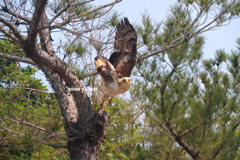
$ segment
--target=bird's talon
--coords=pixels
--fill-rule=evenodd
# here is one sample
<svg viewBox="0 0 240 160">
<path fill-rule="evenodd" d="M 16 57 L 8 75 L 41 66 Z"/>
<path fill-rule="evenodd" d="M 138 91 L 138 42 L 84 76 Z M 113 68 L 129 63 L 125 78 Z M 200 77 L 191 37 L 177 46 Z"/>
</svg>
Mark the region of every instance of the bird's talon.
<svg viewBox="0 0 240 160">
<path fill-rule="evenodd" d="M 100 105 L 100 108 L 104 108 L 103 107 L 105 101 L 104 100 L 97 105 Z"/>
<path fill-rule="evenodd" d="M 111 106 L 112 101 L 113 97 L 109 98 L 109 106 Z"/>
</svg>

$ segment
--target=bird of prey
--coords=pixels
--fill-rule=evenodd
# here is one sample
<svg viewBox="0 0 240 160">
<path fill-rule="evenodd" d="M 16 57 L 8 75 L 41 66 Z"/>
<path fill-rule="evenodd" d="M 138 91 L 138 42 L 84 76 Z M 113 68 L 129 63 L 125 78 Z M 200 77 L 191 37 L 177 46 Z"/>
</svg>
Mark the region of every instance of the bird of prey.
<svg viewBox="0 0 240 160">
<path fill-rule="evenodd" d="M 97 71 L 100 75 L 103 80 L 103 83 L 106 90 L 103 96 L 103 100 L 100 104 L 101 108 L 103 107 L 104 101 L 110 97 L 112 98 L 110 100 L 109 98 L 109 104 L 111 104 L 112 99 L 116 95 L 125 93 L 129 89 L 131 85 L 131 81 L 130 76 L 134 66 L 137 60 L 137 37 L 136 32 L 132 25 L 129 22 L 127 18 L 124 18 L 119 24 L 117 28 L 114 45 L 114 53 L 110 56 L 109 60 L 105 57 L 101 55 L 102 56 L 97 56 L 95 59 L 95 67 Z"/>
</svg>

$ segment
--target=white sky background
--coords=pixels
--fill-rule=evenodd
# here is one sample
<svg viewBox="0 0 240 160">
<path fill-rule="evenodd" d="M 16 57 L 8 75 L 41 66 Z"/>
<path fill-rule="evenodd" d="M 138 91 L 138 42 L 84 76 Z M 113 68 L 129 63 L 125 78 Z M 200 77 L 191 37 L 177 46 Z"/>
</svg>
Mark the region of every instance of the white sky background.
<svg viewBox="0 0 240 160">
<path fill-rule="evenodd" d="M 152 20 L 159 22 L 166 20 L 166 17 L 169 13 L 170 5 L 177 1 L 175 0 L 122 0 L 121 2 L 115 5 L 113 9 L 117 10 L 118 13 L 123 17 L 127 17 L 131 23 L 136 23 L 141 24 L 141 13 L 144 13 L 145 10 L 147 10 Z M 203 58 L 205 59 L 214 58 L 215 51 L 218 49 L 224 49 L 229 54 L 232 49 L 236 50 L 236 42 L 237 37 L 240 37 L 240 19 L 236 19 L 231 21 L 229 25 L 221 27 L 217 30 L 208 31 L 203 34 L 206 39 L 203 51 L 204 53 Z M 92 3 L 98 6 L 113 2 L 115 0 L 97 0 Z M 56 34 L 52 33 L 52 38 L 56 40 L 62 39 L 64 42 L 64 36 L 60 34 Z M 45 85 L 47 85 L 49 89 L 51 88 L 44 75 L 39 75 L 38 73 L 37 77 L 42 79 Z"/>
<path fill-rule="evenodd" d="M 123 0 L 123 1 L 119 3 L 114 6 L 114 9 L 118 11 L 118 13 L 123 13 L 122 16 L 127 17 L 131 23 L 135 22 L 140 23 L 141 21 L 141 13 L 144 13 L 144 10 L 147 9 L 150 16 L 152 20 L 159 22 L 166 20 L 166 18 L 169 13 L 170 5 L 178 1 L 176 0 Z M 218 49 L 222 49 L 224 48 L 227 53 L 230 53 L 231 49 L 236 49 L 236 41 L 237 37 L 240 37 L 240 19 L 233 19 L 229 25 L 221 27 L 217 30 L 208 31 L 203 34 L 204 35 L 206 39 L 203 51 L 204 53 L 204 59 L 214 58 L 215 51 Z M 112 0 L 98 0 L 94 2 L 97 4 L 106 4 L 112 2 Z"/>
</svg>

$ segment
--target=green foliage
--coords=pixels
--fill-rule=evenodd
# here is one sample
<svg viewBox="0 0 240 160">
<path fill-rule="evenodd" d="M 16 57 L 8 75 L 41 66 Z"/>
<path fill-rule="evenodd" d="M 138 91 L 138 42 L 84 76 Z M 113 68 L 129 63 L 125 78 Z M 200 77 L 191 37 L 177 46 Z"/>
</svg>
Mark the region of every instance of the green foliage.
<svg viewBox="0 0 240 160">
<path fill-rule="evenodd" d="M 239 66 L 240 54 L 240 38 L 237 39 L 237 50 L 228 55 L 223 49 L 217 50 L 214 58 L 203 60 L 203 54 L 204 36 L 199 34 L 215 25 L 220 26 L 229 19 L 236 18 L 240 11 L 240 0 L 228 7 L 229 0 L 178 0 L 170 9 L 167 18 L 159 23 L 154 23 L 147 11 L 143 13 L 141 25 L 137 25 L 139 56 L 143 56 L 163 48 L 175 45 L 171 48 L 136 64 L 130 95 L 123 97 L 118 96 L 114 98 L 112 106 L 105 109 L 112 118 L 107 127 L 107 137 L 99 152 L 99 158 L 105 160 L 116 159 L 142 160 L 159 159 L 190 159 L 191 157 L 183 146 L 183 144 L 201 155 L 204 160 L 212 157 L 216 159 L 240 159 L 239 147 L 240 141 L 238 125 L 239 117 L 240 88 L 239 84 L 240 80 Z M 54 95 L 21 89 L 10 89 L 11 87 L 26 88 L 32 88 L 47 92 L 47 88 L 35 75 L 37 68 L 33 67 L 22 67 L 19 62 L 9 61 L 0 58 L 0 87 L 5 89 L 0 89 L 0 115 L 12 119 L 17 118 L 44 128 L 53 132 L 63 132 L 64 130 L 57 101 Z M 116 11 L 103 18 L 107 25 L 100 27 L 93 23 L 89 26 L 88 20 L 100 17 L 106 13 L 100 10 L 88 12 L 95 7 L 87 3 L 78 5 L 86 0 L 78 0 L 71 3 L 72 7 L 63 13 L 62 17 L 78 16 L 74 23 L 70 23 L 69 27 L 76 23 L 84 24 L 79 28 L 89 34 L 89 47 L 86 41 L 72 40 L 72 36 L 65 34 L 69 41 L 63 47 L 66 58 L 80 80 L 88 87 L 99 88 L 98 92 L 92 92 L 91 100 L 94 111 L 98 107 L 96 104 L 104 89 L 100 86 L 101 80 L 96 79 L 96 75 L 87 77 L 86 74 L 94 70 L 93 60 L 95 56 L 92 52 L 91 47 L 95 49 L 97 53 L 107 54 L 109 47 L 105 42 L 109 42 L 114 34 L 113 29 L 106 37 L 99 33 L 105 29 L 111 29 L 119 24 L 119 16 Z M 46 138 L 45 134 L 32 128 L 3 119 L 0 120 L 0 142 L 8 145 L 0 145 L 0 154 L 2 159 L 69 159 L 66 149 L 57 149 L 35 142 L 43 139 L 48 143 L 66 144 L 63 140 L 52 138 Z M 9 54 L 25 57 L 21 49 L 6 41 L 0 41 L 0 53 Z M 68 0 L 54 1 L 49 5 L 53 15 L 57 14 L 70 4 Z M 209 15 L 216 19 L 212 24 L 204 27 L 206 21 Z M 196 17 L 193 16 L 195 7 L 200 15 Z M 73 59 L 82 62 L 79 68 Z M 63 19 L 57 18 L 54 23 L 61 23 Z M 72 27 L 68 29 L 74 32 L 76 28 Z M 6 128 L 15 132 L 7 131 Z M 193 36 L 188 39 L 189 34 Z M 94 30 L 100 32 L 90 32 Z M 224 13 L 219 15 L 220 11 Z"/>
<path fill-rule="evenodd" d="M 110 22 L 109 26 L 118 26 L 120 21 L 119 17 L 118 16 L 118 12 L 114 11 L 116 12 L 114 12 L 107 17 L 107 20 Z"/>
<path fill-rule="evenodd" d="M 111 117 L 111 119 L 107 128 L 107 131 L 108 135 L 103 146 L 100 149 L 99 154 L 99 158 L 102 159 L 137 159 L 143 151 L 136 149 L 139 148 L 139 144 L 143 142 L 144 141 L 144 137 L 141 130 L 143 128 L 136 117 L 138 117 L 139 113 L 138 114 L 139 109 L 136 109 L 134 106 L 136 105 L 131 102 L 122 98 L 115 97 L 113 100 L 113 104 L 111 108 L 107 108 L 106 110 Z"/>
<path fill-rule="evenodd" d="M 239 115 L 240 90 L 239 86 L 240 78 L 239 70 L 240 52 L 240 38 L 237 39 L 237 50 L 228 55 L 224 49 L 217 50 L 214 58 L 203 60 L 203 53 L 202 49 L 205 42 L 204 36 L 198 35 L 184 42 L 170 50 L 163 52 L 136 64 L 134 73 L 133 82 L 130 99 L 121 99 L 115 98 L 113 107 L 106 109 L 111 117 L 108 129 L 108 135 L 104 144 L 101 148 L 99 154 L 100 159 L 191 159 L 190 155 L 179 141 L 184 143 L 191 149 L 199 153 L 203 159 L 208 159 L 213 156 L 216 159 L 239 159 L 240 155 L 238 149 L 240 142 L 238 125 Z M 192 24 L 197 23 L 191 18 L 192 13 L 191 4 L 196 4 L 196 1 L 186 0 L 172 6 L 166 21 L 160 24 L 154 23 L 147 12 L 142 15 L 142 25 L 137 26 L 139 43 L 138 46 L 144 47 L 137 55 L 143 56 L 167 45 L 171 43 L 177 44 L 183 40 L 182 35 L 186 34 L 192 34 L 198 30 L 198 26 Z M 204 13 L 210 12 L 212 7 L 218 5 L 224 9 L 226 1 L 214 1 L 202 0 L 197 2 Z M 222 23 L 225 19 L 226 13 L 219 17 L 217 23 Z M 138 116 L 138 121 L 132 120 Z M 179 140 L 178 137 L 182 136 Z"/>
<path fill-rule="evenodd" d="M 37 68 L 28 66 L 22 68 L 20 63 L 16 61 L 10 61 L 0 58 L 0 87 L 9 89 L 0 89 L 0 115 L 14 120 L 22 120 L 54 132 L 64 132 L 63 123 L 62 124 L 58 103 L 54 95 L 41 93 L 34 90 L 18 89 L 16 88 L 28 88 L 37 89 L 44 92 L 48 91 L 46 86 L 44 86 L 40 79 L 35 78 L 35 73 L 37 72 Z M 0 137 L 1 143 L 6 145 L 0 145 L 1 159 L 17 159 L 15 160 L 46 159 L 52 157 L 52 159 L 67 159 L 67 151 L 63 149 L 58 150 L 58 151 L 48 146 L 36 142 L 46 137 L 47 135 L 34 128 L 28 127 L 24 125 L 12 122 L 1 117 L 0 128 Z M 7 41 L 0 41 L 0 53 L 16 55 L 20 57 L 25 57 L 23 51 Z M 43 141 L 49 143 L 55 143 L 64 144 L 65 141 L 53 138 L 47 139 Z"/>
<path fill-rule="evenodd" d="M 76 57 L 80 57 L 84 56 L 84 52 L 85 54 L 88 47 L 86 44 L 81 41 L 76 41 L 74 42 L 67 42 L 64 47 L 65 52 L 69 55 L 75 54 L 78 56 Z"/>
<path fill-rule="evenodd" d="M 82 19 L 93 19 L 97 16 L 101 14 L 101 12 L 102 11 L 98 10 L 91 12 L 87 12 L 94 8 L 96 8 L 96 6 L 92 6 L 94 5 L 87 3 L 83 3 L 87 1 L 88 0 L 77 0 L 73 2 L 68 0 L 63 0 L 57 1 L 59 0 L 53 0 L 53 1 L 49 7 L 54 14 L 58 14 L 61 11 L 66 7 L 69 7 L 70 5 L 73 7 L 68 8 L 65 13 L 72 16 L 74 15 L 72 14 L 77 15 L 81 15 L 82 13 Z"/>
</svg>

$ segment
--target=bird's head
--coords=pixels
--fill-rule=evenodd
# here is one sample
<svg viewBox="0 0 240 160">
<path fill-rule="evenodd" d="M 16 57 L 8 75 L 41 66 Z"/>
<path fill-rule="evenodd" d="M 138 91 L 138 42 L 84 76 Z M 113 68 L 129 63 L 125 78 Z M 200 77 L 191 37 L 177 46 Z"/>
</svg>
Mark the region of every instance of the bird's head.
<svg viewBox="0 0 240 160">
<path fill-rule="evenodd" d="M 130 84 L 131 82 L 131 78 L 127 77 L 123 77 L 125 78 L 122 78 L 122 82 L 125 83 L 126 83 Z"/>
<path fill-rule="evenodd" d="M 126 91 L 130 89 L 131 83 L 131 79 L 128 77 L 124 77 L 118 80 L 120 81 L 118 81 L 119 87 L 119 93 L 122 94 L 126 92 Z"/>
</svg>

